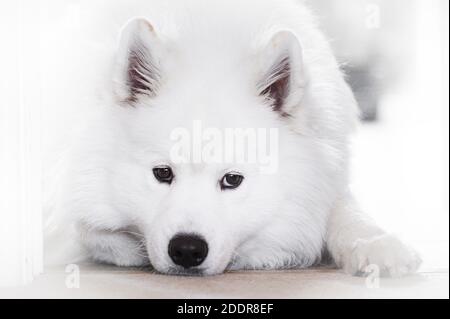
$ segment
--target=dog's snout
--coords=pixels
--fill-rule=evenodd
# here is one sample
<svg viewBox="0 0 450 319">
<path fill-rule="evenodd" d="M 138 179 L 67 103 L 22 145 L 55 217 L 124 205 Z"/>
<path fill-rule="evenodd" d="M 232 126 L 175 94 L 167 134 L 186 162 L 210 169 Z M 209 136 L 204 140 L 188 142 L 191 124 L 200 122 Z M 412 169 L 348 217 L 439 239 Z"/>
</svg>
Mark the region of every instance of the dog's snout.
<svg viewBox="0 0 450 319">
<path fill-rule="evenodd" d="M 193 267 L 199 266 L 204 261 L 207 256 L 208 252 L 208 246 L 205 240 L 200 237 L 196 235 L 177 235 L 169 241 L 168 253 L 174 263 L 183 267 L 187 269 Z"/>
</svg>

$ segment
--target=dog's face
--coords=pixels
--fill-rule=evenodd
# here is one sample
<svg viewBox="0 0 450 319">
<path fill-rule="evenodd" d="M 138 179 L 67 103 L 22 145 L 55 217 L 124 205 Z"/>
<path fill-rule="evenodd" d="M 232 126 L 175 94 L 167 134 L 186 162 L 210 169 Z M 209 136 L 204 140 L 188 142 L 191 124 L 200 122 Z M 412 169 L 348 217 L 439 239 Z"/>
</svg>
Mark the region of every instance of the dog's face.
<svg viewBox="0 0 450 319">
<path fill-rule="evenodd" d="M 314 141 L 295 134 L 289 127 L 290 110 L 301 101 L 306 83 L 299 42 L 292 33 L 281 31 L 269 37 L 264 45 L 246 51 L 219 43 L 202 45 L 200 40 L 187 39 L 189 46 L 183 47 L 163 40 L 146 20 L 138 19 L 130 22 L 123 30 L 114 80 L 117 105 L 113 116 L 117 130 L 122 132 L 116 140 L 116 157 L 108 160 L 116 164 L 109 172 L 110 196 L 121 216 L 115 228 L 136 226 L 144 238 L 150 262 L 159 271 L 166 273 L 186 273 L 215 274 L 235 265 L 261 268 L 275 264 L 284 265 L 296 258 L 286 249 L 295 239 L 300 247 L 304 244 L 306 260 L 318 252 L 323 234 L 322 216 L 312 216 L 307 207 L 314 200 L 311 189 L 321 173 L 316 168 L 321 159 L 313 159 Z"/>
</svg>

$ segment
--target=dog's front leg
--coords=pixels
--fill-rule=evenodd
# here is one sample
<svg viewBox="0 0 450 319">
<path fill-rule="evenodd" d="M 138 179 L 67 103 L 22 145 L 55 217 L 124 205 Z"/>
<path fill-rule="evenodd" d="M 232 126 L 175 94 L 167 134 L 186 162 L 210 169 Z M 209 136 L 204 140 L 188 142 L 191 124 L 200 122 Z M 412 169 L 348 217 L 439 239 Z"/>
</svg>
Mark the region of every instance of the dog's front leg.
<svg viewBox="0 0 450 319">
<path fill-rule="evenodd" d="M 404 244 L 396 237 L 385 232 L 380 228 L 367 216 L 361 212 L 355 203 L 351 195 L 348 195 L 337 202 L 329 218 L 327 236 L 327 248 L 337 265 L 342 268 L 348 273 L 355 275 L 361 275 L 373 270 L 368 265 L 376 265 L 379 269 L 381 274 L 395 277 L 404 275 L 416 271 L 422 262 L 416 252 Z"/>
<path fill-rule="evenodd" d="M 90 258 L 98 262 L 117 265 L 125 267 L 144 266 L 149 264 L 145 246 L 145 242 L 140 234 L 131 231 L 126 229 L 113 231 L 107 230 L 89 230 L 81 232 L 82 243 L 88 251 Z"/>
</svg>

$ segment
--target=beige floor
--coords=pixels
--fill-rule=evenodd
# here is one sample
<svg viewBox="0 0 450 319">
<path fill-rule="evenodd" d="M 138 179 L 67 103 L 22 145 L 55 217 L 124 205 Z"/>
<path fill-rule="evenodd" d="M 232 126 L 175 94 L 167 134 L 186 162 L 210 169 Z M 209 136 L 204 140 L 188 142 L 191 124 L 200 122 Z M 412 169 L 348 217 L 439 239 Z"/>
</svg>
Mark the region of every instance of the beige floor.
<svg viewBox="0 0 450 319">
<path fill-rule="evenodd" d="M 174 277 L 155 274 L 145 270 L 123 269 L 108 266 L 82 265 L 79 272 L 79 288 L 70 288 L 77 284 L 76 272 L 65 273 L 65 269 L 51 269 L 36 279 L 31 286 L 20 288 L 6 288 L 0 289 L 0 297 L 5 298 L 449 298 L 449 279 L 448 270 L 421 271 L 419 274 L 399 279 L 380 279 L 378 288 L 371 282 L 364 278 L 351 277 L 335 269 L 323 268 L 289 271 L 257 272 L 235 272 L 213 277 Z"/>
</svg>

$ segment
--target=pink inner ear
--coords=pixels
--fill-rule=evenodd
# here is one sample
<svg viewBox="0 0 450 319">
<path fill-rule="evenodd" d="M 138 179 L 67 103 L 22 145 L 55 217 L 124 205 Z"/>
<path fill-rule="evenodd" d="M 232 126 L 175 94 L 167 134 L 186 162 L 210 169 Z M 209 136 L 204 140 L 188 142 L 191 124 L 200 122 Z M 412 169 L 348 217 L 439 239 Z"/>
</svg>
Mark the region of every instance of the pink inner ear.
<svg viewBox="0 0 450 319">
<path fill-rule="evenodd" d="M 272 69 L 268 78 L 270 80 L 266 81 L 270 83 L 260 94 L 267 97 L 272 101 L 273 110 L 278 112 L 282 112 L 283 106 L 285 101 L 289 94 L 289 88 L 291 71 L 291 67 L 290 63 L 289 58 L 284 58 L 274 67 Z"/>
<path fill-rule="evenodd" d="M 129 102 L 137 102 L 140 96 L 144 95 L 149 96 L 153 96 L 156 91 L 156 86 L 158 81 L 159 75 L 157 68 L 153 65 L 151 55 L 150 57 L 150 52 L 146 52 L 147 49 L 142 47 L 138 44 L 130 49 L 128 58 L 127 75 L 126 83 L 129 91 L 126 101 Z"/>
<path fill-rule="evenodd" d="M 136 52 L 132 52 L 129 57 L 129 65 L 127 75 L 128 75 L 127 84 L 130 90 L 130 94 L 128 100 L 132 102 L 136 102 L 138 94 L 146 94 L 145 92 L 151 93 L 152 91 L 150 84 L 145 78 L 144 74 L 150 74 L 150 70 L 146 66 Z"/>
</svg>

